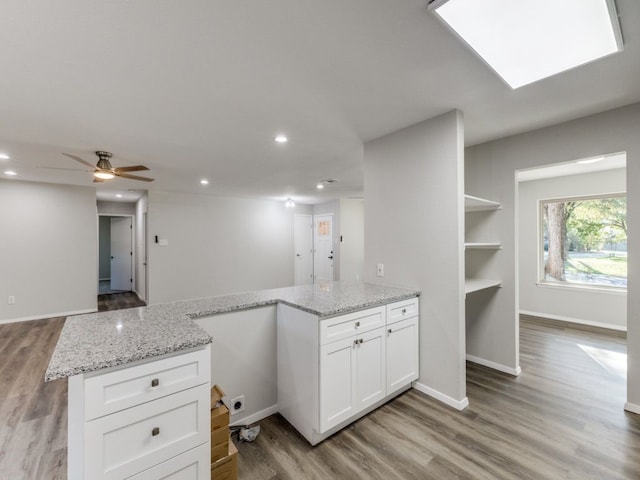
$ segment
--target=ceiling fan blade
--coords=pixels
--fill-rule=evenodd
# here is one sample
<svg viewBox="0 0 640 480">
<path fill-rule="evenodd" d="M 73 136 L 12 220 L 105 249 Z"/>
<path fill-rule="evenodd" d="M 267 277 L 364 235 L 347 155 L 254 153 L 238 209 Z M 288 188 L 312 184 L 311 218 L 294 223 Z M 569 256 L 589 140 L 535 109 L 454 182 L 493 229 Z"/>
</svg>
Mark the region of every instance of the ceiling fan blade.
<svg viewBox="0 0 640 480">
<path fill-rule="evenodd" d="M 97 178 L 99 177 L 94 177 L 93 182 L 94 183 L 100 183 L 105 182 L 105 179 Z"/>
<path fill-rule="evenodd" d="M 119 177 L 129 179 L 143 181 L 149 182 L 154 181 L 154 179 L 143 177 L 138 176 L 134 175 L 130 175 L 125 173 L 120 173 L 116 171 L 114 174 Z"/>
<path fill-rule="evenodd" d="M 89 170 L 77 168 L 73 168 L 53 167 L 43 166 L 39 166 L 36 168 L 45 169 L 61 170 L 70 171 L 88 172 L 92 172 L 94 170 Z"/>
<path fill-rule="evenodd" d="M 146 171 L 150 169 L 145 166 L 141 165 L 135 165 L 137 166 L 121 167 L 117 167 L 113 169 L 116 172 L 125 172 L 142 171 Z"/>
<path fill-rule="evenodd" d="M 95 165 L 94 165 L 83 159 L 77 156 L 71 154 L 65 153 L 61 153 L 64 155 L 72 159 L 76 160 L 76 161 L 85 165 L 93 169 L 95 168 Z"/>
</svg>

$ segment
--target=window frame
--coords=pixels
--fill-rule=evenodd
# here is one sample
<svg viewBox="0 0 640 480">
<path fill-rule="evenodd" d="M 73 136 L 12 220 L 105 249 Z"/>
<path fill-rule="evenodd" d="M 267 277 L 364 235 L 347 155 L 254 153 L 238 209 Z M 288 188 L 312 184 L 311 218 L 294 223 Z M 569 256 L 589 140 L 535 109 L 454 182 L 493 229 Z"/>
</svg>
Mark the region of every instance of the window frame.
<svg viewBox="0 0 640 480">
<path fill-rule="evenodd" d="M 544 205 L 550 203 L 564 203 L 574 201 L 582 201 L 604 199 L 612 198 L 627 197 L 627 191 L 619 191 L 611 193 L 580 195 L 575 195 L 564 197 L 555 197 L 538 200 L 537 257 L 538 255 L 537 268 L 537 278 L 536 285 L 542 287 L 577 290 L 606 292 L 616 294 L 622 294 L 626 295 L 628 287 L 604 285 L 592 285 L 567 281 L 549 280 L 545 278 L 544 239 Z"/>
</svg>

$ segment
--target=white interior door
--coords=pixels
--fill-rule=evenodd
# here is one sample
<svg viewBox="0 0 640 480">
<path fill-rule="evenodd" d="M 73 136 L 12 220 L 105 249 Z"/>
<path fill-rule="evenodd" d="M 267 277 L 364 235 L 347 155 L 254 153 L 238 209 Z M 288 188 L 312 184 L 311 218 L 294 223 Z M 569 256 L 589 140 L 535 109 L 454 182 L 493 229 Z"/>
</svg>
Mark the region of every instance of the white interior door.
<svg viewBox="0 0 640 480">
<path fill-rule="evenodd" d="M 132 270 L 133 266 L 132 243 L 133 238 L 132 217 L 111 217 L 111 273 L 110 286 L 111 290 L 132 291 Z"/>
<path fill-rule="evenodd" d="M 313 284 L 313 221 L 311 215 L 299 214 L 294 215 L 294 261 L 295 285 Z"/>
<path fill-rule="evenodd" d="M 334 280 L 334 261 L 333 238 L 333 214 L 315 215 L 314 218 L 314 274 L 316 282 L 323 281 L 330 281 Z"/>
</svg>

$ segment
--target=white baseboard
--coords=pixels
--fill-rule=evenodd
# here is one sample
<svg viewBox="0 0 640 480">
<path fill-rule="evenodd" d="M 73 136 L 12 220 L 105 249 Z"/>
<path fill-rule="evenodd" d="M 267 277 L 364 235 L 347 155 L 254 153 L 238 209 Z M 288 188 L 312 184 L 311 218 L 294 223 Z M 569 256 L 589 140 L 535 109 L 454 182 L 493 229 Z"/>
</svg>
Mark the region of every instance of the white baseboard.
<svg viewBox="0 0 640 480">
<path fill-rule="evenodd" d="M 640 405 L 635 404 L 627 402 L 626 401 L 624 408 L 625 410 L 635 414 L 640 414 Z"/>
<path fill-rule="evenodd" d="M 415 389 L 440 401 L 445 404 L 454 408 L 460 411 L 465 409 L 469 404 L 468 398 L 466 397 L 461 400 L 457 400 L 427 386 L 418 382 L 414 382 L 412 385 Z"/>
<path fill-rule="evenodd" d="M 501 372 L 516 376 L 520 375 L 521 371 L 521 366 L 514 368 L 488 360 L 482 358 L 466 354 L 466 360 Z"/>
<path fill-rule="evenodd" d="M 543 318 L 546 319 L 556 320 L 583 325 L 590 326 L 612 330 L 626 332 L 628 327 L 624 326 L 616 325 L 611 324 L 580 319 L 558 315 L 521 310 L 520 309 L 519 313 L 525 315 Z"/>
<path fill-rule="evenodd" d="M 249 425 L 257 422 L 265 418 L 278 412 L 278 404 L 271 406 L 250 415 L 244 417 L 238 414 L 231 416 L 230 426 Z M 236 416 L 238 417 L 236 420 Z"/>
<path fill-rule="evenodd" d="M 92 309 L 64 312 L 51 313 L 40 315 L 10 319 L 0 320 L 0 324 L 4 324 L 21 322 L 28 321 L 45 319 L 59 317 L 66 317 L 76 315 L 89 313 L 93 313 L 97 312 L 97 308 L 92 308 Z"/>
</svg>

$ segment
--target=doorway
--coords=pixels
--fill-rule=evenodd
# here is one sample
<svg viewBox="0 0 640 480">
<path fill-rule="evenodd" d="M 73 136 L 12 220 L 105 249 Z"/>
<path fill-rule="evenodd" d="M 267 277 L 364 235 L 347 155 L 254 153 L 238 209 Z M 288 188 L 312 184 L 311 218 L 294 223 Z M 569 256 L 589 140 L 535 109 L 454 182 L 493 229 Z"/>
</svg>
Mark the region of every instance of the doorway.
<svg viewBox="0 0 640 480">
<path fill-rule="evenodd" d="M 329 214 L 314 215 L 314 279 L 316 283 L 322 281 L 334 281 L 334 262 L 333 233 L 333 213 Z"/>
<path fill-rule="evenodd" d="M 99 283 L 98 294 L 106 294 L 128 292 L 133 291 L 134 271 L 134 240 L 133 217 L 129 215 L 108 215 L 100 214 L 99 219 Z"/>
</svg>

